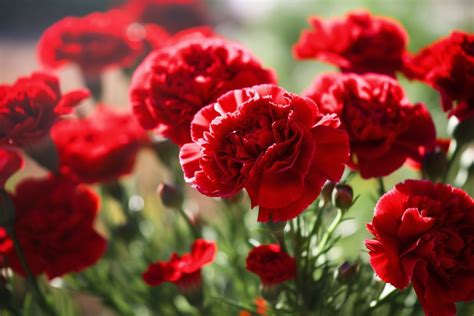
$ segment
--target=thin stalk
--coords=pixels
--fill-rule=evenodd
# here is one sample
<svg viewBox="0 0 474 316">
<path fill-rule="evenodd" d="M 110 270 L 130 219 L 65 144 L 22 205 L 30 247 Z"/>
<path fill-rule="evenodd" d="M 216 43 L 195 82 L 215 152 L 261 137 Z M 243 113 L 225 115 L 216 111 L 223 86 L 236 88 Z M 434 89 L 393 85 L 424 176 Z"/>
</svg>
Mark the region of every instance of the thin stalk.
<svg viewBox="0 0 474 316">
<path fill-rule="evenodd" d="M 30 286 L 39 305 L 42 309 L 50 315 L 57 315 L 56 311 L 52 307 L 41 290 L 37 281 L 37 279 L 32 273 L 27 263 L 27 261 L 16 235 L 15 231 L 13 227 L 14 223 L 14 207 L 10 197 L 7 192 L 1 189 L 0 194 L 3 215 L 10 214 L 12 215 L 12 218 L 4 225 L 8 235 L 14 244 L 15 250 L 21 265 L 26 275 L 27 282 Z"/>
<path fill-rule="evenodd" d="M 383 177 L 379 177 L 378 179 L 377 177 L 378 185 L 378 190 L 379 196 L 381 196 L 385 194 L 386 193 L 386 189 L 384 184 Z"/>
<path fill-rule="evenodd" d="M 190 218 L 184 210 L 180 207 L 179 208 L 175 208 L 185 221 L 191 232 L 194 237 L 195 238 L 197 239 L 201 237 L 201 233 L 197 228 L 192 222 Z"/>
<path fill-rule="evenodd" d="M 337 226 L 339 225 L 343 217 L 343 213 L 341 209 L 337 209 L 337 213 L 336 216 L 331 223 L 326 232 L 323 236 L 321 240 L 318 245 L 319 251 L 323 251 L 324 247 L 325 249 L 326 244 L 329 240 Z"/>
<path fill-rule="evenodd" d="M 458 144 L 456 144 L 451 156 L 447 164 L 446 171 L 442 179 L 443 184 L 444 183 L 447 183 L 448 178 L 449 180 L 449 175 L 451 171 L 455 161 L 457 160 L 459 156 L 462 152 L 462 146 L 461 146 Z"/>
</svg>

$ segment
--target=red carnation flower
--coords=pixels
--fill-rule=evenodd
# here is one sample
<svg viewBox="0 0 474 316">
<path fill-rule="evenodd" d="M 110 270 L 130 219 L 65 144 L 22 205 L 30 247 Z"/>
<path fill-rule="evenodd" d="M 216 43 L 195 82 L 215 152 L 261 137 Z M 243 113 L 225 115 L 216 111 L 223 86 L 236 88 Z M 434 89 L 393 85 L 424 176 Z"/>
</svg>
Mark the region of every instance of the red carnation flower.
<svg viewBox="0 0 474 316">
<path fill-rule="evenodd" d="M 16 172 L 22 167 L 23 163 L 22 157 L 15 151 L 3 148 L 0 148 L 0 189 L 4 187 L 6 181 Z"/>
<path fill-rule="evenodd" d="M 405 288 L 411 280 L 426 315 L 455 315 L 455 302 L 474 300 L 474 199 L 462 190 L 443 184 L 434 184 L 428 181 L 406 180 L 381 197 L 375 208 L 375 215 L 371 223 L 366 226 L 376 239 L 365 241 L 369 252 L 371 265 L 380 278 L 400 289 Z"/>
<path fill-rule="evenodd" d="M 0 145 L 10 145 L 23 146 L 37 141 L 48 134 L 51 127 L 58 119 L 62 115 L 70 113 L 75 106 L 81 101 L 89 96 L 88 91 L 84 89 L 76 90 L 61 96 L 58 78 L 54 76 L 42 73 L 33 73 L 30 77 L 20 77 L 13 85 L 0 85 Z"/>
<path fill-rule="evenodd" d="M 184 29 L 207 24 L 206 21 L 206 8 L 204 2 L 199 0 L 128 0 L 125 4 L 119 7 L 121 11 L 129 16 L 130 20 L 140 23 L 146 24 L 151 23 L 157 23 L 163 26 L 169 31 L 173 33 Z"/>
<path fill-rule="evenodd" d="M 407 74 L 412 77 L 422 80 L 433 87 L 441 93 L 443 109 L 463 121 L 474 116 L 474 35 L 461 32 L 453 32 L 449 37 L 441 39 L 425 48 L 420 51 L 409 63 Z"/>
<path fill-rule="evenodd" d="M 358 169 L 363 178 L 380 177 L 387 175 L 400 168 L 408 157 L 419 158 L 420 147 L 434 148 L 436 136 L 435 126 L 427 109 L 423 104 L 411 104 L 407 99 L 402 88 L 397 81 L 385 75 L 371 74 L 360 75 L 352 74 L 326 74 L 316 78 L 312 86 L 305 94 L 316 102 L 324 113 L 335 113 L 340 117 L 343 128 L 348 131 L 351 147 L 352 167 Z"/>
<path fill-rule="evenodd" d="M 263 245 L 253 248 L 246 258 L 246 269 L 258 275 L 263 286 L 272 286 L 296 278 L 296 263 L 294 258 L 290 256 L 285 252 L 281 250 L 280 246 L 276 244 L 271 244 L 267 245 Z"/>
<path fill-rule="evenodd" d="M 106 250 L 106 241 L 92 227 L 98 211 L 98 198 L 96 194 L 85 186 L 75 184 L 63 178 L 50 177 L 43 179 L 31 179 L 21 182 L 17 187 L 15 193 L 12 197 L 15 208 L 15 217 L 14 230 L 29 267 L 35 276 L 44 273 L 51 279 L 72 272 L 78 272 L 94 264 Z M 7 263 L 15 272 L 25 275 L 23 268 L 13 247 L 5 247 L 12 242 L 4 239 L 1 247 Z M 0 227 L 0 237 L 6 232 Z"/>
<path fill-rule="evenodd" d="M 141 43 L 133 38 L 127 35 L 127 29 L 130 22 L 126 16 L 120 12 L 115 10 L 103 13 L 96 12 L 83 17 L 67 17 L 57 22 L 48 28 L 41 37 L 38 48 L 38 55 L 42 64 L 48 67 L 57 68 L 64 64 L 71 63 L 77 64 L 85 73 L 95 73 L 100 72 L 106 68 L 117 67 L 125 67 L 131 65 L 136 59 L 141 51 Z"/>
<path fill-rule="evenodd" d="M 396 71 L 401 69 L 405 59 L 408 37 L 402 26 L 394 20 L 386 18 L 373 16 L 367 12 L 353 12 L 342 18 L 324 19 L 316 17 L 310 18 L 309 22 L 313 29 L 304 31 L 294 49 L 296 57 L 302 59 L 317 59 L 338 66 L 342 71 L 360 73 L 374 72 L 393 76 Z"/>
<path fill-rule="evenodd" d="M 338 181 L 342 175 L 349 152 L 347 132 L 337 128 L 340 122 L 335 115 L 322 115 L 313 101 L 290 93 L 274 85 L 260 85 L 249 88 L 232 91 L 219 98 L 216 103 L 206 106 L 196 114 L 191 126 L 192 142 L 181 147 L 180 158 L 186 181 L 202 193 L 208 196 L 230 197 L 245 187 L 251 199 L 252 207 L 259 205 L 259 221 L 285 221 L 295 217 L 315 200 L 326 180 Z"/>
<path fill-rule="evenodd" d="M 192 34 L 187 33 L 180 35 L 181 41 L 175 44 L 156 51 L 149 55 L 135 72 L 132 81 L 130 96 L 134 112 L 144 128 L 149 129 L 155 129 L 158 134 L 168 138 L 180 145 L 190 141 L 189 127 L 194 114 L 204 106 L 213 102 L 225 92 L 236 89 L 263 83 L 274 83 L 276 80 L 273 72 L 263 67 L 248 50 L 239 45 L 220 38 L 210 37 L 204 33 L 200 32 Z"/>
<path fill-rule="evenodd" d="M 132 171 L 139 150 L 146 140 L 146 134 L 130 113 L 117 113 L 104 106 L 99 106 L 95 113 L 87 118 L 66 120 L 59 122 L 52 128 L 51 135 L 59 155 L 61 174 L 81 182 L 91 183 L 112 181 Z"/>
<path fill-rule="evenodd" d="M 201 268 L 213 262 L 217 247 L 214 242 L 201 239 L 196 239 L 191 248 L 191 253 L 187 253 L 181 256 L 173 253 L 169 261 L 159 261 L 150 265 L 147 270 L 142 275 L 145 282 L 151 286 L 156 286 L 161 284 L 164 282 L 171 282 L 176 284 L 182 291 L 192 291 L 201 285 Z"/>
</svg>

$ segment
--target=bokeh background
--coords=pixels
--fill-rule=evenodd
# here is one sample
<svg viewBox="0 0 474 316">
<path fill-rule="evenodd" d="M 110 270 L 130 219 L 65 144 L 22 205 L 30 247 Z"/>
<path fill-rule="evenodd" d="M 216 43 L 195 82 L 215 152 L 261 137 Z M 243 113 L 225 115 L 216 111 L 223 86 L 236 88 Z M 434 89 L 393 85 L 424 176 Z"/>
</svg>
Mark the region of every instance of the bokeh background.
<svg viewBox="0 0 474 316">
<path fill-rule="evenodd" d="M 368 10 L 374 14 L 387 16 L 397 19 L 409 33 L 409 50 L 413 52 L 456 29 L 474 33 L 474 0 L 266 0 L 207 0 L 196 9 L 171 9 L 161 14 L 160 20 L 154 21 L 173 31 L 195 25 L 212 25 L 217 32 L 246 46 L 268 67 L 274 68 L 278 75 L 280 85 L 292 92 L 299 93 L 308 87 L 317 74 L 336 69 L 331 66 L 314 61 L 297 61 L 292 54 L 292 46 L 298 39 L 300 32 L 307 27 L 307 18 L 312 15 L 329 17 L 340 16 L 352 10 Z M 104 11 L 122 2 L 117 0 L 0 0 L 0 83 L 11 83 L 18 77 L 40 69 L 36 56 L 36 45 L 43 31 L 54 22 L 68 15 L 80 16 L 95 11 Z M 364 255 L 363 241 L 368 235 L 364 228 L 365 224 L 370 221 L 375 201 L 376 181 L 363 181 L 356 177 L 351 182 L 355 192 L 360 198 L 351 210 L 354 219 L 344 222 L 340 227 L 340 232 L 346 236 L 331 255 L 351 259 Z M 163 220 L 160 214 L 164 209 L 154 191 L 160 182 L 172 180 L 172 176 L 150 152 L 143 152 L 137 164 L 135 176 L 125 180 L 137 193 L 136 206 L 144 206 L 150 217 L 158 221 Z M 412 102 L 425 102 L 432 113 L 440 136 L 446 136 L 446 115 L 440 111 L 439 94 L 432 89 L 418 82 L 409 82 L 403 78 L 399 78 Z M 119 69 L 105 73 L 104 103 L 124 108 L 128 107 L 128 79 Z M 187 205 L 188 211 L 198 212 L 204 217 L 209 217 L 218 204 L 214 201 L 189 190 L 190 198 Z M 73 66 L 68 66 L 58 72 L 64 91 L 83 86 L 82 78 L 78 69 Z M 396 183 L 406 178 L 417 177 L 416 171 L 404 167 L 386 179 L 386 187 L 390 188 Z M 18 180 L 26 176 L 40 176 L 45 172 L 29 160 L 26 167 L 9 184 L 10 190 Z M 142 228 L 150 235 L 160 234 L 160 240 L 166 240 L 166 232 L 159 231 L 160 224 Z M 255 229 L 256 211 L 248 212 L 248 222 Z M 158 257 L 166 258 L 168 250 L 164 250 Z M 118 211 L 116 221 L 122 221 Z M 114 208 L 107 203 L 103 207 Z M 474 193 L 471 186 L 470 195 Z M 157 244 L 156 249 L 162 249 Z"/>
</svg>

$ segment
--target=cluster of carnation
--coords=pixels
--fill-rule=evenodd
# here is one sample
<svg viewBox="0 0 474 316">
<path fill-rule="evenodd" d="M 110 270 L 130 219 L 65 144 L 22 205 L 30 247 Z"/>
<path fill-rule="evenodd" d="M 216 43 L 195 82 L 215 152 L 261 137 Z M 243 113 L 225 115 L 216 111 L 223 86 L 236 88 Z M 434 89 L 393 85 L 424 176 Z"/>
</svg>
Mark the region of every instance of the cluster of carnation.
<svg viewBox="0 0 474 316">
<path fill-rule="evenodd" d="M 159 26 L 148 24 L 143 7 L 153 1 L 131 1 L 127 6 L 107 12 L 63 19 L 46 30 L 37 51 L 43 65 L 53 68 L 69 63 L 76 64 L 85 72 L 101 72 L 109 67 L 129 67 L 148 51 L 152 50 L 133 73 L 130 89 L 131 113 L 118 113 L 105 105 L 97 105 L 92 115 L 63 117 L 90 94 L 82 89 L 62 95 L 57 77 L 41 72 L 17 80 L 14 84 L 0 86 L 0 186 L 22 166 L 21 151 L 46 138 L 51 139 L 59 159 L 58 169 L 42 179 L 27 179 L 17 185 L 15 192 L 1 197 L 13 201 L 15 217 L 0 228 L 2 264 L 21 274 L 27 273 L 10 238 L 14 233 L 33 275 L 45 274 L 50 278 L 81 270 L 95 263 L 106 251 L 106 242 L 93 226 L 98 210 L 98 196 L 84 184 L 112 182 L 132 172 L 138 151 L 148 144 L 146 129 L 179 145 L 179 159 L 186 182 L 206 196 L 228 198 L 245 189 L 253 207 L 258 207 L 258 222 L 288 221 L 302 213 L 319 195 L 326 180 L 338 182 L 347 166 L 365 179 L 378 178 L 391 174 L 409 160 L 419 164 L 425 155 L 438 147 L 435 126 L 426 105 L 409 101 L 394 74 L 398 72 L 429 85 L 441 93 L 443 109 L 463 122 L 474 117 L 474 35 L 456 32 L 413 55 L 406 50 L 408 36 L 401 26 L 394 21 L 364 12 L 350 13 L 345 17 L 332 19 L 310 18 L 312 29 L 304 31 L 294 49 L 296 58 L 321 60 L 339 67 L 341 71 L 319 75 L 301 96 L 279 87 L 274 72 L 266 67 L 246 48 L 204 28 L 186 30 L 172 35 Z M 455 302 L 474 300 L 473 255 L 474 200 L 461 190 L 447 185 L 408 179 L 383 195 L 375 207 L 375 215 L 368 227 L 375 239 L 367 241 L 371 265 L 380 278 L 400 289 L 412 284 L 427 315 L 455 315 Z M 144 282 L 153 286 L 172 281 L 186 294 L 201 286 L 201 268 L 213 262 L 217 249 L 216 242 L 198 239 L 192 244 L 191 252 L 151 264 L 143 274 Z M 256 246 L 247 257 L 247 269 L 258 275 L 264 288 L 296 278 L 296 260 L 276 244 Z M 135 21 L 142 23 L 139 29 L 132 27 Z"/>
</svg>

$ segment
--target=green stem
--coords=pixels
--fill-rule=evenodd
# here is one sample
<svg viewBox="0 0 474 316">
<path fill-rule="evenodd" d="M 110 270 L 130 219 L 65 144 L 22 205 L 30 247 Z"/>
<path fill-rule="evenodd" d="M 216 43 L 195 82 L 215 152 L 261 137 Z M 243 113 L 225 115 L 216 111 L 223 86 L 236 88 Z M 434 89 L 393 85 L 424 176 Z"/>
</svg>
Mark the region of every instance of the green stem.
<svg viewBox="0 0 474 316">
<path fill-rule="evenodd" d="M 331 223 L 326 232 L 319 243 L 318 247 L 320 252 L 323 251 L 326 245 L 333 233 L 336 228 L 340 223 L 343 217 L 343 213 L 341 209 L 337 209 L 337 213 L 336 216 Z"/>
<path fill-rule="evenodd" d="M 191 220 L 184 210 L 180 207 L 181 208 L 177 208 L 178 213 L 182 216 L 193 235 L 195 239 L 201 238 L 201 233 L 197 228 L 192 222 Z"/>
<path fill-rule="evenodd" d="M 462 152 L 462 146 L 456 143 L 455 146 L 454 150 L 447 164 L 446 171 L 442 179 L 443 184 L 444 183 L 448 183 L 447 182 L 449 178 L 449 175 L 451 171 L 455 161 L 457 160 L 459 156 Z"/>
<path fill-rule="evenodd" d="M 51 306 L 41 290 L 38 284 L 37 279 L 32 273 L 27 263 L 27 261 L 16 235 L 14 228 L 14 207 L 10 197 L 4 189 L 0 189 L 0 194 L 2 209 L 2 214 L 4 215 L 8 214 L 12 215 L 10 219 L 6 222 L 5 227 L 8 235 L 14 244 L 15 250 L 21 265 L 26 275 L 28 283 L 32 289 L 38 304 L 42 309 L 50 315 L 57 315 L 56 311 Z"/>
<path fill-rule="evenodd" d="M 380 178 L 377 178 L 379 188 L 378 189 L 379 196 L 381 196 L 385 194 L 386 192 L 385 186 L 384 184 L 383 177 L 378 177 Z"/>
</svg>

